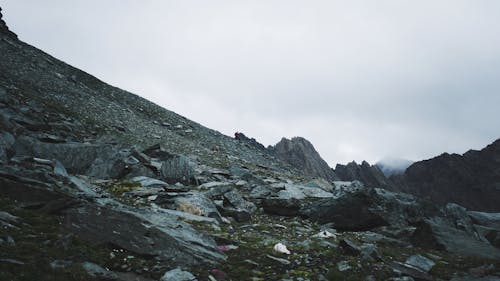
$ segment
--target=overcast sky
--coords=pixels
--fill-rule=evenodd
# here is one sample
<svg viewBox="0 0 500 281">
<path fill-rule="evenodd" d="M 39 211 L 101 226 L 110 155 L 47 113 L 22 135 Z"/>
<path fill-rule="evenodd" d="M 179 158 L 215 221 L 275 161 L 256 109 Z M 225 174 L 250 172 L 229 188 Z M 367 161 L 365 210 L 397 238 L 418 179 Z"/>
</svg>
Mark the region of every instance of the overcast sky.
<svg viewBox="0 0 500 281">
<path fill-rule="evenodd" d="M 495 0 L 343 1 L 265 1 L 67 0 L 0 0 L 5 20 L 11 29 L 23 40 L 109 83 L 142 96 L 206 126 L 228 135 L 241 131 L 266 145 L 274 144 L 284 137 L 302 136 L 310 140 L 330 165 L 365 159 L 372 163 L 384 157 L 400 157 L 415 160 L 429 158 L 444 152 L 462 153 L 470 148 L 479 149 L 500 137 L 500 1 Z"/>
</svg>

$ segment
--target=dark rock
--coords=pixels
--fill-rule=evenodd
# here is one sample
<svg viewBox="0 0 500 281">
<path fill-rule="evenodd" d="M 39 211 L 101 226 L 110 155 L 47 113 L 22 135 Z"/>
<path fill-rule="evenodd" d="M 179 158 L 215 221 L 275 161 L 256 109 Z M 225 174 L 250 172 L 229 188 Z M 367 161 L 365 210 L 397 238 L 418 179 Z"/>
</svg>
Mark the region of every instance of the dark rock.
<svg viewBox="0 0 500 281">
<path fill-rule="evenodd" d="M 249 196 L 249 198 L 256 199 L 263 199 L 271 197 L 271 195 L 274 195 L 274 191 L 270 188 L 266 186 L 258 185 L 251 189 Z"/>
<path fill-rule="evenodd" d="M 489 213 L 473 211 L 469 211 L 468 214 L 471 218 L 473 223 L 479 225 L 488 227 L 500 230 L 500 213 Z"/>
<path fill-rule="evenodd" d="M 149 157 L 151 157 L 163 160 L 169 159 L 173 157 L 175 155 L 171 153 L 165 147 L 160 144 L 156 144 L 150 147 L 149 147 L 142 152 Z"/>
<path fill-rule="evenodd" d="M 425 219 L 415 224 L 417 228 L 411 238 L 411 242 L 416 246 L 429 249 L 444 250 L 454 254 L 492 259 L 500 259 L 500 250 L 492 246 L 487 242 L 478 237 L 473 236 L 464 230 L 458 229 L 453 223 L 446 219 L 441 217 L 436 217 L 429 219 Z"/>
<path fill-rule="evenodd" d="M 470 211 L 468 214 L 474 224 L 474 227 L 482 237 L 486 238 L 494 247 L 500 248 L 500 213 L 489 213 Z"/>
<path fill-rule="evenodd" d="M 500 277 L 496 276 L 489 276 L 479 277 L 469 276 L 466 276 L 462 277 L 456 277 L 449 280 L 452 281 L 500 281 Z"/>
<path fill-rule="evenodd" d="M 390 224 L 383 217 L 372 210 L 374 203 L 373 198 L 367 193 L 361 192 L 351 194 L 347 194 L 337 199 L 327 199 L 314 202 L 308 204 L 301 209 L 300 213 L 304 216 L 322 223 L 333 223 L 335 229 L 342 231 L 358 231 L 369 230 L 376 227 L 384 226 Z"/>
<path fill-rule="evenodd" d="M 178 182 L 185 184 L 196 184 L 195 173 L 195 165 L 188 157 L 181 155 L 176 155 L 178 156 L 173 156 L 169 159 L 163 161 L 161 167 L 161 175 L 162 179 L 169 183 L 174 184 Z"/>
<path fill-rule="evenodd" d="M 243 198 L 240 193 L 235 190 L 233 190 L 224 194 L 224 204 L 228 204 L 236 209 L 243 210 L 249 213 L 250 214 L 254 213 L 257 209 L 257 208 L 254 203 L 248 201 L 244 199 Z"/>
<path fill-rule="evenodd" d="M 339 246 L 342 250 L 344 254 L 352 256 L 359 256 L 361 253 L 361 248 L 355 244 L 355 243 L 348 239 L 345 238 L 341 240 L 340 239 Z"/>
<path fill-rule="evenodd" d="M 428 258 L 421 255 L 413 255 L 406 259 L 405 263 L 414 267 L 416 267 L 426 272 L 428 272 L 434 267 L 435 263 L 435 262 Z"/>
<path fill-rule="evenodd" d="M 335 173 L 321 157 L 310 142 L 303 138 L 299 137 L 295 137 L 290 140 L 284 138 L 273 147 L 269 149 L 276 157 L 298 169 L 308 176 L 316 177 L 320 177 L 330 181 L 339 180 Z"/>
<path fill-rule="evenodd" d="M 239 141 L 243 142 L 260 150 L 265 151 L 267 151 L 266 150 L 265 146 L 258 142 L 253 138 L 249 138 L 242 133 L 240 132 L 236 132 L 235 135 L 235 139 Z"/>
<path fill-rule="evenodd" d="M 7 132 L 0 132 L 0 163 L 5 162 L 10 158 L 9 154 L 12 154 L 11 149 L 15 142 L 15 139 L 13 135 Z"/>
<path fill-rule="evenodd" d="M 15 224 L 19 222 L 19 218 L 10 214 L 10 213 L 2 211 L 0 211 L 0 220 L 5 222 L 9 222 L 10 223 Z"/>
<path fill-rule="evenodd" d="M 72 174 L 83 174 L 99 178 L 118 178 L 125 175 L 131 163 L 128 158 L 132 153 L 128 150 L 121 150 L 111 145 L 101 144 L 73 143 L 49 143 L 41 142 L 29 137 L 20 137 L 15 144 L 16 155 L 23 156 L 30 156 L 47 159 L 60 161 L 63 166 Z"/>
<path fill-rule="evenodd" d="M 361 247 L 361 259 L 365 261 L 373 262 L 381 260 L 381 257 L 377 249 L 377 246 L 374 244 L 369 243 L 367 244 L 363 244 Z"/>
<path fill-rule="evenodd" d="M 207 237 L 203 237 L 186 224 L 181 222 L 176 218 L 165 213 L 157 213 L 147 209 L 136 210 L 123 207 L 116 207 L 89 205 L 85 205 L 78 208 L 70 209 L 65 212 L 66 225 L 69 229 L 78 233 L 80 237 L 102 243 L 111 243 L 140 255 L 156 257 L 161 260 L 169 261 L 173 264 L 184 265 L 203 263 L 214 263 L 224 260 L 224 256 L 217 252 L 215 242 Z"/>
<path fill-rule="evenodd" d="M 189 192 L 176 197 L 172 200 L 176 209 L 180 211 L 191 213 L 197 215 L 209 217 L 217 219 L 219 222 L 223 220 L 217 208 L 211 200 L 201 193 L 195 192 Z"/>
<path fill-rule="evenodd" d="M 235 219 L 238 222 L 247 222 L 251 220 L 251 213 L 245 210 L 233 208 L 231 207 L 222 207 L 221 210 L 222 214 L 225 216 L 231 217 Z"/>
<path fill-rule="evenodd" d="M 434 280 L 434 278 L 426 272 L 425 272 L 418 268 L 395 261 L 388 260 L 384 260 L 384 262 L 390 266 L 394 270 L 404 275 L 409 276 L 416 279 L 417 280 Z M 394 280 L 399 280 L 397 279 L 391 279 Z"/>
<path fill-rule="evenodd" d="M 391 177 L 397 181 L 397 191 L 407 192 L 433 201 L 440 204 L 445 204 L 449 202 L 456 203 L 465 207 L 470 210 L 491 212 L 500 211 L 500 194 L 499 190 L 500 176 L 500 138 L 480 151 L 471 150 L 462 155 L 445 153 L 432 159 L 416 162 L 409 167 L 402 176 Z"/>
<path fill-rule="evenodd" d="M 269 198 L 264 198 L 261 203 L 265 213 L 284 216 L 295 216 L 299 215 L 301 209 L 303 204 L 300 200 L 296 199 Z"/>
<path fill-rule="evenodd" d="M 97 278 L 100 280 L 117 280 L 118 276 L 113 272 L 109 270 L 105 269 L 98 265 L 94 263 L 88 262 L 84 262 L 80 265 L 82 265 L 82 267 L 87 273 L 89 275 L 92 277 Z"/>
<path fill-rule="evenodd" d="M 73 263 L 72 261 L 68 260 L 55 260 L 50 263 L 50 267 L 55 270 L 59 270 L 64 269 L 70 267 Z"/>
<path fill-rule="evenodd" d="M 0 170 L 0 194 L 5 198 L 11 198 L 23 203 L 24 204 L 33 206 L 42 207 L 50 202 L 54 200 L 71 198 L 69 196 L 63 193 L 52 185 L 39 181 L 9 173 L 6 173 Z M 27 170 L 22 169 L 17 171 L 19 173 L 28 175 L 31 173 Z"/>
<path fill-rule="evenodd" d="M 0 6 L 0 33 L 3 34 L 4 34 L 14 39 L 17 39 L 17 35 L 11 31 L 10 31 L 5 22 L 2 18 L 3 17 L 1 12 L 2 10 Z"/>
</svg>

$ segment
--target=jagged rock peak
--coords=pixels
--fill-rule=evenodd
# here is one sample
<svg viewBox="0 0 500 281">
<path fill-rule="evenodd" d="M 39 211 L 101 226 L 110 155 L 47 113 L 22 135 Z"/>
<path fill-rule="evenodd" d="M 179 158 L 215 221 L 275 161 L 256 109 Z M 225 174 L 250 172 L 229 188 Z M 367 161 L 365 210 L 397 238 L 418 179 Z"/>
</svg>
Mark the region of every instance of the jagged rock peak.
<svg viewBox="0 0 500 281">
<path fill-rule="evenodd" d="M 17 35 L 11 31 L 9 29 L 7 25 L 3 19 L 2 10 L 1 6 L 0 9 L 0 33 L 6 34 L 12 37 L 18 38 L 17 37 Z"/>
<path fill-rule="evenodd" d="M 376 165 L 371 165 L 366 161 L 362 161 L 362 164 L 357 164 L 354 160 L 346 165 L 337 164 L 334 171 L 337 176 L 343 181 L 352 181 L 357 180 L 363 183 L 367 186 L 372 187 L 392 188 L 393 184 L 383 173 Z"/>
<path fill-rule="evenodd" d="M 294 137 L 290 140 L 283 137 L 274 147 L 270 147 L 271 152 L 277 156 L 281 160 L 286 162 L 304 172 L 304 174 L 314 177 L 320 177 L 330 181 L 338 180 L 338 178 L 334 172 L 322 158 L 309 141 L 302 137 Z"/>
</svg>

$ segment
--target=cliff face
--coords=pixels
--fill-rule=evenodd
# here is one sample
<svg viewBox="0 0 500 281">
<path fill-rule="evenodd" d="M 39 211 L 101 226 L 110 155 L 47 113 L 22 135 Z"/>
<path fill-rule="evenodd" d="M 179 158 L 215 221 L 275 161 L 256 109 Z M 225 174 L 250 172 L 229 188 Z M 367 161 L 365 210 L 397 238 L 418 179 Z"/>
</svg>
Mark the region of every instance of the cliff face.
<svg viewBox="0 0 500 281">
<path fill-rule="evenodd" d="M 454 202 L 471 209 L 485 211 L 500 211 L 500 138 L 480 151 L 471 150 L 462 155 L 445 153 L 432 159 L 416 162 L 407 169 L 403 175 L 399 176 L 395 176 L 390 178 L 397 182 L 398 190 L 414 194 L 431 200 L 438 203 Z"/>
<path fill-rule="evenodd" d="M 312 144 L 307 140 L 301 137 L 293 137 L 291 140 L 284 138 L 273 147 L 270 148 L 271 153 L 283 161 L 288 163 L 294 167 L 300 170 L 305 174 L 314 177 L 320 177 L 330 181 L 339 180 L 335 173 L 321 157 Z"/>
<path fill-rule="evenodd" d="M 343 181 L 352 181 L 357 180 L 362 182 L 366 186 L 371 187 L 391 189 L 393 188 L 393 184 L 391 180 L 386 177 L 383 173 L 376 165 L 371 166 L 368 162 L 364 161 L 359 165 L 354 161 L 345 165 L 337 164 L 334 171 L 339 178 Z"/>
</svg>

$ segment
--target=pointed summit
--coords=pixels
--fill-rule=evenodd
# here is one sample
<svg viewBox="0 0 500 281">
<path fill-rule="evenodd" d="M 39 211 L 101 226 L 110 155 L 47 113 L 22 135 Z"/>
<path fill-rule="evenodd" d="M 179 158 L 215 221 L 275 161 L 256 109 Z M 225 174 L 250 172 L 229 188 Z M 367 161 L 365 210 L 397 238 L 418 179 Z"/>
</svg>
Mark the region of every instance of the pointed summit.
<svg viewBox="0 0 500 281">
<path fill-rule="evenodd" d="M 270 150 L 281 160 L 288 163 L 302 171 L 306 175 L 314 177 L 320 177 L 329 181 L 333 181 L 338 179 L 334 172 L 322 158 L 309 141 L 301 137 L 293 137 L 291 140 L 284 138 Z"/>
<path fill-rule="evenodd" d="M 1 6 L 0 9 L 0 33 L 5 34 L 9 36 L 13 37 L 17 39 L 17 35 L 11 31 L 9 29 L 7 25 L 3 19 L 2 10 Z"/>
</svg>

